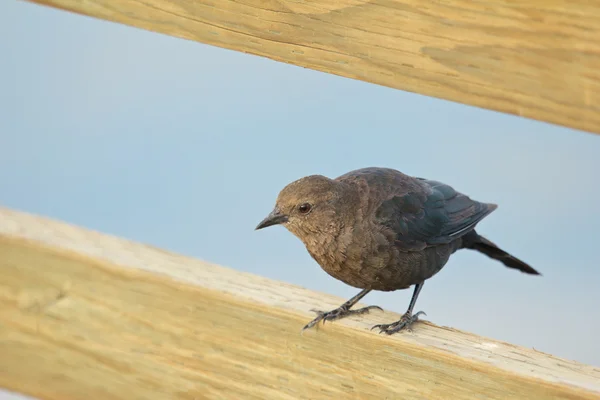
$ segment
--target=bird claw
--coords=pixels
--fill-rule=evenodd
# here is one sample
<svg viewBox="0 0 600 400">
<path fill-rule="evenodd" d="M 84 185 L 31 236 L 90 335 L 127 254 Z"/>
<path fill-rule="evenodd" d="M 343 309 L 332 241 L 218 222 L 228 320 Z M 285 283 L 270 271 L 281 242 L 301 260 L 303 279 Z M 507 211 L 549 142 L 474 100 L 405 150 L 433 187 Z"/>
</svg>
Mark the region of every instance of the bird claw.
<svg viewBox="0 0 600 400">
<path fill-rule="evenodd" d="M 426 312 L 420 311 L 413 315 L 407 312 L 402 316 L 400 320 L 390 324 L 379 324 L 372 327 L 371 330 L 377 328 L 381 331 L 378 333 L 386 333 L 387 335 L 391 335 L 405 329 L 411 330 L 410 327 L 413 323 L 417 321 L 420 315 L 426 315 Z"/>
<path fill-rule="evenodd" d="M 369 313 L 370 310 L 377 309 L 383 311 L 381 307 L 373 305 L 354 310 L 349 310 L 346 305 L 342 305 L 342 306 L 336 309 L 327 312 L 314 309 L 310 310 L 317 313 L 317 317 L 303 327 L 302 331 L 309 329 L 316 325 L 322 320 L 324 325 L 326 321 L 331 321 L 344 318 L 351 315 L 359 315 Z"/>
</svg>

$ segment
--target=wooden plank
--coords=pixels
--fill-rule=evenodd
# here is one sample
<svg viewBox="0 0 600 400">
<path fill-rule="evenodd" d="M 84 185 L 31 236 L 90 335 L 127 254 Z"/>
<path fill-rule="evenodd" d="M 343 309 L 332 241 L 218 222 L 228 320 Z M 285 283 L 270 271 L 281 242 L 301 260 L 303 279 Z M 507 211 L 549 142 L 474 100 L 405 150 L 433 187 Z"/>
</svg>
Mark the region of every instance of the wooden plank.
<svg viewBox="0 0 600 400">
<path fill-rule="evenodd" d="M 474 1 L 470 0 L 211 0 L 32 0 L 34 2 L 136 27 L 261 56 L 296 65 L 394 88 L 539 120 L 600 134 L 600 1 L 576 0 L 513 1 L 509 0 Z"/>
<path fill-rule="evenodd" d="M 181 399 L 243 398 L 248 399 L 337 399 L 342 398 L 471 399 L 477 396 L 488 399 L 600 399 L 600 369 L 528 349 L 423 322 L 415 325 L 413 332 L 389 337 L 368 331 L 372 324 L 400 317 L 390 312 L 343 320 L 300 334 L 300 329 L 311 316 L 309 308 L 339 305 L 343 299 L 285 284 L 29 214 L 0 208 L 0 386 L 42 399 L 154 399 L 158 397 Z"/>
</svg>

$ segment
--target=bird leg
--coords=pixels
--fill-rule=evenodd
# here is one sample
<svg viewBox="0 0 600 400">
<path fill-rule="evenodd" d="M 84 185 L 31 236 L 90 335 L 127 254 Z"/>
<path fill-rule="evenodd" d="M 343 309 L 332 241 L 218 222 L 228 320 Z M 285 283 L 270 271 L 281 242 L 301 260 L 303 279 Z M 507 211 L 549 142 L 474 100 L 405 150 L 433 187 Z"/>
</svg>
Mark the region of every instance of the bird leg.
<svg viewBox="0 0 600 400">
<path fill-rule="evenodd" d="M 378 333 L 385 333 L 389 335 L 396 333 L 403 329 L 410 329 L 409 327 L 416 321 L 417 321 L 420 314 L 426 315 L 424 311 L 420 311 L 413 315 L 412 312 L 417 299 L 424 282 L 422 282 L 415 285 L 415 288 L 408 309 L 404 315 L 396 322 L 389 324 L 381 324 L 373 326 L 371 329 L 379 328 L 380 332 Z"/>
<path fill-rule="evenodd" d="M 302 331 L 311 328 L 316 325 L 322 320 L 324 324 L 327 320 L 331 321 L 343 318 L 352 315 L 363 314 L 367 313 L 372 309 L 377 309 L 383 311 L 379 306 L 369 306 L 354 310 L 349 309 L 358 302 L 362 298 L 372 290 L 370 289 L 365 289 L 334 310 L 325 312 L 323 311 L 312 309 L 311 311 L 315 312 L 319 315 L 313 320 L 303 327 Z"/>
</svg>

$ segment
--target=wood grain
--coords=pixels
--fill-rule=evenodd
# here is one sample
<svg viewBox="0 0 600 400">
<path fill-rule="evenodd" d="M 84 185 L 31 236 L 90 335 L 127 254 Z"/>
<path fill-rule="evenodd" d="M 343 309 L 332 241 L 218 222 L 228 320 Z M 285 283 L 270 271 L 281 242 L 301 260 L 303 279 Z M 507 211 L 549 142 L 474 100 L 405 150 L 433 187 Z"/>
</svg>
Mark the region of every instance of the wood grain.
<svg viewBox="0 0 600 400">
<path fill-rule="evenodd" d="M 394 88 L 539 120 L 600 134 L 600 2 L 584 0 L 528 0 L 522 1 L 500 0 L 245 0 L 33 0 L 33 2 L 165 34 L 270 58 L 279 61 Z"/>
<path fill-rule="evenodd" d="M 0 387 L 45 399 L 147 399 L 166 398 L 189 399 L 310 399 L 318 398 L 461 399 L 483 398 L 490 399 L 600 399 L 600 369 L 532 350 L 427 323 L 416 324 L 412 333 L 386 337 L 367 330 L 375 323 L 392 320 L 399 315 L 387 312 L 339 321 L 300 335 L 300 329 L 311 316 L 309 308 L 339 305 L 342 299 L 244 273 L 37 216 L 0 207 Z"/>
<path fill-rule="evenodd" d="M 490 399 L 524 398 L 541 399 L 589 399 L 598 397 L 583 391 L 528 379 L 479 364 L 465 362 L 454 356 L 385 339 L 379 336 L 333 326 L 325 333 L 300 335 L 297 328 L 304 321 L 297 316 L 267 307 L 237 300 L 231 296 L 159 279 L 147 273 L 122 269 L 31 245 L 19 240 L 0 238 L 0 269 L 2 273 L 2 329 L 0 333 L 0 383 L 3 387 L 43 399 L 121 399 L 182 398 L 306 399 L 375 398 L 430 399 L 435 398 L 471 399 L 476 392 Z"/>
</svg>

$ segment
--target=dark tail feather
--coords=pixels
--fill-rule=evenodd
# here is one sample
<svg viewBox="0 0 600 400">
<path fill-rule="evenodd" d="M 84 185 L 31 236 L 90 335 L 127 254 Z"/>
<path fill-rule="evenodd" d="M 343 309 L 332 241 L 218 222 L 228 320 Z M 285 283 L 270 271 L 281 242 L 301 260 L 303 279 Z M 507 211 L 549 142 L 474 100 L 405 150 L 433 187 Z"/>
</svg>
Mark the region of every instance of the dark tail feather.
<svg viewBox="0 0 600 400">
<path fill-rule="evenodd" d="M 464 247 L 470 249 L 478 251 L 486 255 L 491 258 L 502 262 L 505 266 L 519 270 L 525 273 L 536 275 L 542 275 L 526 263 L 520 260 L 501 249 L 493 243 L 485 238 L 479 235 L 474 230 L 467 235 Z"/>
</svg>

